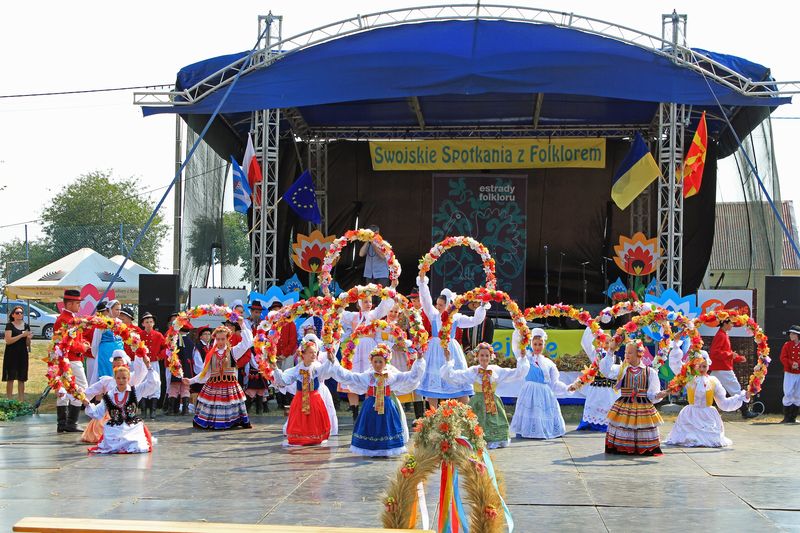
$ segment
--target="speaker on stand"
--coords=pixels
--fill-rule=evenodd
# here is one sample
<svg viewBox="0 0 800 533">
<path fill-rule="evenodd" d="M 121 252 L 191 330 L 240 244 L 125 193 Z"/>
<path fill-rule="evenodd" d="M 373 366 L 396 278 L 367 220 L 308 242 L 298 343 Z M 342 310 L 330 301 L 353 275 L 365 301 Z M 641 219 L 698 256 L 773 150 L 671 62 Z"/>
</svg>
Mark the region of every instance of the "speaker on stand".
<svg viewBox="0 0 800 533">
<path fill-rule="evenodd" d="M 788 276 L 765 276 L 765 308 L 763 329 L 768 338 L 771 361 L 762 389 L 761 398 L 765 405 L 767 412 L 782 412 L 783 382 L 783 376 L 784 370 L 779 358 L 782 346 L 788 339 L 788 330 L 790 326 L 800 322 L 800 277 Z"/>
<path fill-rule="evenodd" d="M 178 275 L 172 274 L 140 274 L 139 279 L 139 318 L 148 311 L 155 316 L 156 329 L 166 335 L 168 324 L 170 314 L 177 311 L 179 306 Z M 168 378 L 166 368 L 163 362 L 158 366 L 161 379 L 161 390 L 159 408 L 165 401 Z"/>
</svg>

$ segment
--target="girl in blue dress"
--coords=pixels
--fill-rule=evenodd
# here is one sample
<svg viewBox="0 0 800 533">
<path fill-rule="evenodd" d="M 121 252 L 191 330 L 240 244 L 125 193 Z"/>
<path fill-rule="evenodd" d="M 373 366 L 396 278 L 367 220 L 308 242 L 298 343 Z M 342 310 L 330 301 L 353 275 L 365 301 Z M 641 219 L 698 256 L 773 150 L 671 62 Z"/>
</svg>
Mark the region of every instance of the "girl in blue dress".
<svg viewBox="0 0 800 533">
<path fill-rule="evenodd" d="M 379 344 L 370 354 L 371 371 L 359 373 L 351 372 L 340 366 L 330 351 L 329 358 L 334 365 L 334 378 L 358 394 L 367 394 L 366 398 L 354 425 L 350 449 L 352 453 L 365 456 L 382 457 L 398 456 L 407 452 L 406 446 L 409 436 L 406 417 L 396 394 L 406 394 L 416 389 L 426 367 L 425 359 L 421 356 L 414 363 L 410 371 L 401 372 L 389 364 L 392 352 L 391 348 L 385 344 Z"/>
<path fill-rule="evenodd" d="M 417 392 L 426 397 L 433 408 L 437 407 L 439 399 L 450 399 L 455 398 L 462 402 L 466 403 L 473 389 L 457 383 L 452 383 L 442 379 L 440 373 L 441 369 L 446 363 L 445 354 L 438 337 L 443 321 L 447 313 L 453 313 L 453 326 L 450 331 L 449 350 L 454 370 L 464 370 L 468 368 L 463 350 L 459 342 L 455 338 L 457 328 L 471 328 L 481 324 L 486 317 L 486 309 L 482 306 L 477 309 L 472 317 L 458 313 L 451 309 L 455 296 L 449 289 L 444 289 L 438 297 L 434 306 L 428 285 L 428 277 L 417 278 L 420 301 L 424 312 L 430 321 L 432 330 L 431 339 L 428 345 L 426 354 L 427 366 Z"/>
<path fill-rule="evenodd" d="M 531 331 L 532 336 L 531 343 L 533 353 L 521 356 L 529 358 L 530 368 L 518 396 L 516 407 L 510 426 L 510 433 L 522 438 L 537 439 L 548 439 L 560 437 L 565 434 L 565 423 L 555 394 L 568 394 L 568 386 L 559 380 L 559 372 L 554 362 L 543 353 L 547 336 L 543 329 L 536 328 Z M 512 341 L 512 348 L 519 345 L 519 334 L 515 331 Z M 516 353 L 518 348 L 514 348 L 516 357 L 521 357 Z"/>
</svg>

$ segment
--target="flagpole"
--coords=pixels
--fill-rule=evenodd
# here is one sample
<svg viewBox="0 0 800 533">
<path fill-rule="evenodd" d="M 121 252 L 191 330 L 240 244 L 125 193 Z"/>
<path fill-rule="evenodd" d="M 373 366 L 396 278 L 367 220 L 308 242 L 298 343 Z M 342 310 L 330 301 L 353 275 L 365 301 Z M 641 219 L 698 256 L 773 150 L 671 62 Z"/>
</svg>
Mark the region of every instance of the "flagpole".
<svg viewBox="0 0 800 533">
<path fill-rule="evenodd" d="M 275 205 L 270 207 L 263 216 L 269 215 L 269 213 L 273 210 L 277 208 L 277 207 L 283 199 L 282 195 L 281 197 L 278 198 L 278 200 Z M 253 231 L 255 227 L 253 227 L 248 231 L 247 236 L 249 237 L 251 236 Z"/>
</svg>

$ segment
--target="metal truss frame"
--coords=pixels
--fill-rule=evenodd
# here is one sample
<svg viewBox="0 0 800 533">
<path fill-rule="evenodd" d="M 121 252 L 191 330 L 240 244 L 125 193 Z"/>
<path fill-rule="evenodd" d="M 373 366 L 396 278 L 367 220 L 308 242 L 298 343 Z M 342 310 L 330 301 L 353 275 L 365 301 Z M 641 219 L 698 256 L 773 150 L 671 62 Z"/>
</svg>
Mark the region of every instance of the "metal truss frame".
<svg viewBox="0 0 800 533">
<path fill-rule="evenodd" d="M 320 230 L 326 236 L 328 232 L 328 208 L 327 199 L 328 177 L 328 143 L 327 139 L 314 138 L 308 141 L 308 169 L 311 173 L 315 189 L 316 196 L 321 215 L 321 223 L 317 225 L 309 223 L 309 230 L 316 229 Z"/>
<path fill-rule="evenodd" d="M 673 289 L 681 295 L 682 283 L 684 198 L 680 173 L 683 160 L 683 147 L 685 128 L 688 118 L 686 106 L 682 104 L 670 103 L 661 103 L 658 112 L 658 125 L 656 135 L 658 161 L 662 174 L 658 181 L 658 241 L 662 256 L 657 268 L 657 281 L 665 289 Z M 662 16 L 662 35 L 668 36 L 674 45 L 671 49 L 677 61 L 684 47 L 678 43 L 685 42 L 687 16 L 674 13 Z"/>
<path fill-rule="evenodd" d="M 239 59 L 209 75 L 192 86 L 183 90 L 134 92 L 134 104 L 150 106 L 190 106 L 216 90 L 229 84 L 241 69 L 244 74 L 267 67 L 275 61 L 307 48 L 342 37 L 383 27 L 442 20 L 500 20 L 540 24 L 572 29 L 615 40 L 647 50 L 657 55 L 669 58 L 677 64 L 694 71 L 745 96 L 775 97 L 781 95 L 800 94 L 800 81 L 775 82 L 771 81 L 753 81 L 705 55 L 670 40 L 607 21 L 565 12 L 528 7 L 497 4 L 444 4 L 382 11 L 341 20 L 263 46 L 248 65 L 246 57 Z"/>
<path fill-rule="evenodd" d="M 253 112 L 251 120 L 254 148 L 262 169 L 262 180 L 255 183 L 253 195 L 251 253 L 252 263 L 251 281 L 253 290 L 261 292 L 266 291 L 269 286 L 277 282 L 277 255 L 278 242 L 277 238 L 278 220 L 277 206 L 279 199 L 278 189 L 280 124 L 281 109 L 268 109 Z M 262 61 L 268 60 L 270 56 L 278 53 L 275 44 L 281 41 L 282 17 L 270 15 L 259 17 L 259 35 L 263 35 L 261 51 L 257 56 Z"/>
</svg>

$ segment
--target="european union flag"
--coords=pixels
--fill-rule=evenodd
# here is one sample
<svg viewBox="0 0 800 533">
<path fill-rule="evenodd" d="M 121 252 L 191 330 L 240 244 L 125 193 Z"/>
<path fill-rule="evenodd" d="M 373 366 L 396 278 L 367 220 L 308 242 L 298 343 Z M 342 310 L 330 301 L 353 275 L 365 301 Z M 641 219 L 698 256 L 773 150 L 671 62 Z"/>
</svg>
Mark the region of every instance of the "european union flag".
<svg viewBox="0 0 800 533">
<path fill-rule="evenodd" d="M 295 212 L 299 217 L 306 221 L 316 224 L 321 224 L 321 214 L 317 202 L 315 191 L 310 172 L 306 169 L 284 194 L 282 198 Z"/>
<path fill-rule="evenodd" d="M 233 157 L 231 157 L 233 178 L 233 192 L 234 210 L 238 212 L 246 214 L 252 203 L 252 192 L 246 175 L 240 166 Z"/>
</svg>

